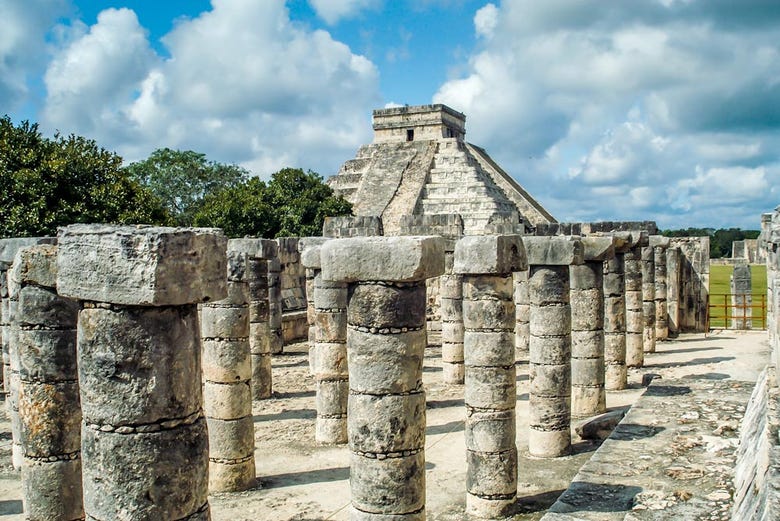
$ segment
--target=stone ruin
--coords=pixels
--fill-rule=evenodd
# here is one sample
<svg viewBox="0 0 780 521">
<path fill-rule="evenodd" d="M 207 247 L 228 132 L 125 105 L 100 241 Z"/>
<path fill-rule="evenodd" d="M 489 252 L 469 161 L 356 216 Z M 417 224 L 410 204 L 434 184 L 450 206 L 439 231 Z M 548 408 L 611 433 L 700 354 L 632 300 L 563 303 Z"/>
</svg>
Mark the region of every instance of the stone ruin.
<svg viewBox="0 0 780 521">
<path fill-rule="evenodd" d="M 258 238 L 228 240 L 216 229 L 78 225 L 62 228 L 56 238 L 0 239 L 1 325 L 6 400 L 12 427 L 12 464 L 20 469 L 26 520 L 210 520 L 209 493 L 246 494 L 258 490 L 258 455 L 253 408 L 273 395 L 273 361 L 289 343 L 305 336 L 317 410 L 311 443 L 348 447 L 351 521 L 426 520 L 426 441 L 427 411 L 424 360 L 431 349 L 441 349 L 442 382 L 463 401 L 465 479 L 459 485 L 466 506 L 457 519 L 510 519 L 516 515 L 523 476 L 517 442 L 517 383 L 521 371 L 528 376 L 528 456 L 542 465 L 573 453 L 572 427 L 586 418 L 600 419 L 577 427 L 614 430 L 544 517 L 546 521 L 617 519 L 700 519 L 708 507 L 695 501 L 670 506 L 668 515 L 614 503 L 628 489 L 612 482 L 641 464 L 640 422 L 655 425 L 678 406 L 677 388 L 720 396 L 730 383 L 667 382 L 649 387 L 641 407 L 607 413 L 606 395 L 627 389 L 629 372 L 642 367 L 664 341 L 686 332 L 706 332 L 709 277 L 709 238 L 662 238 L 653 222 L 558 223 L 479 148 L 464 142 L 464 116 L 443 106 L 392 108 L 375 112 L 375 138 L 330 183 L 356 202 L 357 215 L 326 220 L 322 237 L 270 241 Z M 737 457 L 732 520 L 779 518 L 778 377 L 770 366 L 758 381 L 747 409 Z M 761 248 L 766 252 L 770 301 L 769 336 L 775 362 L 780 362 L 780 333 L 775 310 L 780 309 L 780 210 L 762 219 Z M 738 407 L 724 401 L 719 407 L 739 412 Z"/>
</svg>

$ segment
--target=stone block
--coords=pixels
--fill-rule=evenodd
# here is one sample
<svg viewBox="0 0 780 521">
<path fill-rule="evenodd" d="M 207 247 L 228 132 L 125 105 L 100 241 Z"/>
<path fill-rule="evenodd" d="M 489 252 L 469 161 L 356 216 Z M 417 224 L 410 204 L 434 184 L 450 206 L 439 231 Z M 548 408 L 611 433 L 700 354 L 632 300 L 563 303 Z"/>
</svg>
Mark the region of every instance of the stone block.
<svg viewBox="0 0 780 521">
<path fill-rule="evenodd" d="M 464 335 L 464 345 L 468 347 L 464 351 L 464 358 L 466 365 L 486 367 L 495 366 L 510 366 L 515 363 L 514 342 L 514 331 L 466 331 Z"/>
<path fill-rule="evenodd" d="M 41 244 L 49 244 L 54 245 L 58 242 L 56 237 L 25 237 L 23 238 L 10 238 L 0 239 L 0 262 L 9 264 L 13 263 L 16 255 L 20 249 Z"/>
<path fill-rule="evenodd" d="M 466 405 L 473 408 L 503 410 L 513 409 L 517 400 L 516 393 L 516 371 L 514 365 L 507 367 L 469 367 L 466 372 L 464 396 Z"/>
<path fill-rule="evenodd" d="M 581 240 L 573 238 L 560 236 L 550 237 L 523 236 L 522 240 L 525 248 L 528 264 L 534 266 L 550 266 L 573 265 L 582 264 L 584 261 L 584 248 Z"/>
<path fill-rule="evenodd" d="M 348 365 L 351 391 L 375 394 L 392 393 L 405 393 L 415 391 L 421 388 L 421 375 L 424 352 L 426 345 L 426 331 L 422 329 L 398 334 L 379 335 L 351 329 L 347 338 L 348 350 Z"/>
<path fill-rule="evenodd" d="M 615 240 L 611 237 L 584 237 L 580 239 L 582 241 L 584 250 L 584 261 L 605 261 L 615 256 Z"/>
<path fill-rule="evenodd" d="M 78 384 L 74 382 L 58 383 L 54 384 L 48 383 L 23 382 L 19 388 L 18 406 L 19 410 L 21 442 L 25 448 L 25 456 L 32 458 L 41 458 L 53 455 L 74 453 L 80 450 L 80 439 L 81 411 L 79 405 L 79 393 Z"/>
<path fill-rule="evenodd" d="M 251 403 L 252 401 L 250 383 L 246 381 L 234 383 L 218 383 L 207 381 L 203 383 L 204 411 L 207 417 L 211 419 L 228 420 L 237 420 L 247 416 L 251 411 Z M 234 440 L 228 440 L 230 444 Z"/>
<path fill-rule="evenodd" d="M 655 248 L 655 247 L 666 248 L 670 246 L 671 242 L 671 238 L 658 235 L 651 235 L 648 239 L 649 246 Z"/>
<path fill-rule="evenodd" d="M 252 415 L 233 420 L 224 420 L 213 418 L 206 418 L 208 429 L 209 442 L 208 456 L 213 459 L 223 459 L 228 460 L 241 459 L 254 454 L 254 425 Z"/>
<path fill-rule="evenodd" d="M 25 459 L 21 471 L 24 497 L 29 499 L 24 504 L 25 518 L 30 521 L 75 520 L 84 518 L 81 478 L 82 476 L 81 459 L 52 461 Z"/>
<path fill-rule="evenodd" d="M 389 281 L 402 282 L 419 281 L 444 274 L 445 250 L 445 241 L 441 237 L 419 236 L 399 236 L 397 237 L 372 237 L 341 239 L 329 241 L 324 244 L 321 251 L 322 275 L 325 280 L 348 282 L 367 281 Z"/>
<path fill-rule="evenodd" d="M 515 447 L 516 433 L 515 409 L 496 411 L 490 411 L 467 409 L 467 427 L 465 431 L 465 441 L 467 450 L 494 453 L 510 450 Z"/>
<path fill-rule="evenodd" d="M 9 293 L 12 297 L 17 294 L 20 286 L 32 284 L 49 288 L 55 288 L 57 275 L 57 246 L 48 244 L 24 247 L 17 251 L 12 267 L 8 273 L 8 287 Z"/>
<path fill-rule="evenodd" d="M 460 239 L 455 246 L 453 272 L 459 274 L 505 274 L 527 270 L 527 261 L 521 235 L 487 235 L 485 236 L 467 236 Z"/>
<path fill-rule="evenodd" d="M 347 418 L 350 450 L 365 453 L 394 453 L 422 449 L 425 443 L 425 393 L 414 393 L 407 395 L 388 395 L 382 396 L 363 394 L 352 394 L 349 399 Z"/>
<path fill-rule="evenodd" d="M 517 450 L 513 445 L 509 450 L 497 453 L 490 453 L 467 450 L 466 455 L 468 467 L 475 472 L 467 474 L 467 490 L 469 494 L 482 497 L 509 496 L 516 494 L 517 490 Z"/>
<path fill-rule="evenodd" d="M 422 284 L 411 287 L 402 287 L 371 284 L 359 284 L 353 288 L 347 313 L 347 320 L 350 325 L 381 329 L 388 328 L 413 328 L 418 327 L 425 322 L 426 312 L 426 288 Z"/>
<path fill-rule="evenodd" d="M 349 391 L 349 385 L 346 379 L 340 380 L 316 381 L 316 408 L 318 416 L 341 417 L 346 417 L 348 405 Z M 375 395 L 354 395 L 352 399 L 358 399 L 358 397 L 372 397 L 375 399 L 383 398 Z M 379 410 L 372 410 L 374 417 L 378 414 Z"/>
<path fill-rule="evenodd" d="M 369 458 L 352 452 L 350 460 L 350 482 L 353 507 L 364 512 L 380 514 L 399 514 L 414 513 L 424 508 L 425 500 L 425 460 L 423 451 L 409 456 L 383 459 Z"/>
<path fill-rule="evenodd" d="M 57 287 L 60 295 L 82 300 L 119 304 L 152 306 L 179 305 L 224 299 L 226 295 L 226 258 L 227 240 L 220 230 L 204 228 L 179 228 L 136 226 L 78 225 L 60 228 L 57 267 Z"/>
<path fill-rule="evenodd" d="M 277 242 L 271 239 L 255 238 L 239 238 L 235 239 L 228 239 L 226 250 L 244 253 L 253 258 L 260 259 L 276 259 L 279 255 L 279 248 Z"/>
<path fill-rule="evenodd" d="M 330 239 L 323 237 L 307 237 L 301 239 L 299 243 L 300 258 L 302 266 L 308 269 L 321 269 L 321 246 Z"/>
</svg>

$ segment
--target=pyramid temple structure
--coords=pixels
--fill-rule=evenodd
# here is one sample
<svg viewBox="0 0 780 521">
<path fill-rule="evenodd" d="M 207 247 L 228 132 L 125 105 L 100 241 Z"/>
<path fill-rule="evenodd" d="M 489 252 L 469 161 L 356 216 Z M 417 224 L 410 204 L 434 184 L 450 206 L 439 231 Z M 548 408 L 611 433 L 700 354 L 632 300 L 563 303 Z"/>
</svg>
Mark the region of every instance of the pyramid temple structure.
<svg viewBox="0 0 780 521">
<path fill-rule="evenodd" d="M 482 235 L 492 222 L 529 230 L 541 224 L 556 223 L 556 219 L 481 148 L 465 141 L 465 115 L 441 104 L 397 107 L 375 110 L 373 114 L 374 141 L 360 147 L 355 158 L 344 163 L 337 174 L 328 179 L 329 186 L 352 203 L 354 215 L 380 217 L 385 235 L 399 235 L 403 216 L 459 215 L 463 223 L 463 233 L 467 235 Z"/>
</svg>

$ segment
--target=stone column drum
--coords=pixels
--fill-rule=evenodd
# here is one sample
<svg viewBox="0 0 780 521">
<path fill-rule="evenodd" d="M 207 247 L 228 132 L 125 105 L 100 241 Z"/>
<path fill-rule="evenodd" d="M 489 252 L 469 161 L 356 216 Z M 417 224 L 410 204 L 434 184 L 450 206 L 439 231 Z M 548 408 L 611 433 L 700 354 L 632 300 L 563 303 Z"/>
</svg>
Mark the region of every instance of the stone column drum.
<svg viewBox="0 0 780 521">
<path fill-rule="evenodd" d="M 626 388 L 627 384 L 626 351 L 626 308 L 625 303 L 624 254 L 631 247 L 633 240 L 630 232 L 617 232 L 612 235 L 615 246 L 615 255 L 604 262 L 603 269 L 604 306 L 605 310 L 604 321 L 605 349 L 604 353 L 605 373 L 605 390 L 622 390 Z"/>
<path fill-rule="evenodd" d="M 231 239 L 227 245 L 227 299 L 201 304 L 201 334 L 203 346 L 202 357 L 204 408 L 209 434 L 209 490 L 213 492 L 233 492 L 245 490 L 254 486 L 256 480 L 254 431 L 251 384 L 252 371 L 249 338 L 249 285 L 247 277 L 248 262 L 255 249 L 252 243 L 244 239 Z"/>
<path fill-rule="evenodd" d="M 422 384 L 422 368 L 426 339 L 426 279 L 444 274 L 444 240 L 439 237 L 398 236 L 339 239 L 326 242 L 321 249 L 322 276 L 325 281 L 349 283 L 347 348 L 349 372 L 348 432 L 350 455 L 351 521 L 425 520 L 425 395 Z"/>
<path fill-rule="evenodd" d="M 313 347 L 310 351 L 310 362 L 316 381 L 316 397 L 317 417 L 315 427 L 315 441 L 325 444 L 342 444 L 347 442 L 347 405 L 349 393 L 349 378 L 347 358 L 347 283 L 323 280 L 321 270 L 321 244 L 308 243 L 301 255 L 301 260 L 307 271 L 313 274 L 312 294 L 314 311 Z"/>
<path fill-rule="evenodd" d="M 249 340 L 252 374 L 251 384 L 252 396 L 254 400 L 268 399 L 272 393 L 272 354 L 281 352 L 281 310 L 278 251 L 278 244 L 274 240 L 254 238 L 242 239 L 244 250 L 248 252 L 246 277 L 249 287 Z"/>
<path fill-rule="evenodd" d="M 584 264 L 570 266 L 571 288 L 570 298 L 572 315 L 571 322 L 571 373 L 572 395 L 571 408 L 572 416 L 579 417 L 601 414 L 606 410 L 605 373 L 604 297 L 603 280 L 603 264 L 615 255 L 614 242 L 611 237 L 585 237 L 581 239 L 584 247 Z"/>
<path fill-rule="evenodd" d="M 643 323 L 642 272 L 641 249 L 648 239 L 645 232 L 636 232 L 635 236 L 636 242 L 634 246 L 626 251 L 624 255 L 626 323 L 626 367 L 641 367 L 644 362 L 643 338 L 644 330 Z"/>
<path fill-rule="evenodd" d="M 667 279 L 667 252 L 670 242 L 669 237 L 657 236 L 650 237 L 650 244 L 654 250 L 655 290 L 654 289 L 655 311 L 655 331 L 656 341 L 662 341 L 667 340 L 669 335 L 668 318 L 668 307 L 667 302 L 668 298 Z"/>
<path fill-rule="evenodd" d="M 76 326 L 78 310 L 78 302 L 58 296 L 56 289 L 56 246 L 40 245 L 22 249 L 18 252 L 9 279 L 12 292 L 18 294 L 19 304 L 17 315 L 18 335 L 19 412 L 21 443 L 24 456 L 22 467 L 22 484 L 25 518 L 31 521 L 69 521 L 84 518 L 81 480 L 80 435 L 81 415 L 77 374 L 76 351 Z"/>
<path fill-rule="evenodd" d="M 454 252 L 447 250 L 445 260 L 445 274 L 439 278 L 440 302 L 440 310 L 442 326 L 442 363 L 443 373 L 442 378 L 444 382 L 452 384 L 463 384 L 465 375 L 464 360 L 464 341 L 462 275 L 453 272 Z"/>
<path fill-rule="evenodd" d="M 71 225 L 59 231 L 57 287 L 61 295 L 82 301 L 78 319 L 78 368 L 83 421 L 81 447 L 83 466 L 84 506 L 87 520 L 210 520 L 208 494 L 208 434 L 202 408 L 200 338 L 197 303 L 226 299 L 226 240 L 219 229 L 91 225 Z"/>
<path fill-rule="evenodd" d="M 655 301 L 655 272 L 654 261 L 655 255 L 653 247 L 649 245 L 643 247 L 641 251 L 642 295 L 643 340 L 643 351 L 646 353 L 654 353 L 656 349 L 656 341 L 655 322 L 656 318 Z"/>
<path fill-rule="evenodd" d="M 530 390 L 529 395 L 529 452 L 534 457 L 557 457 L 569 454 L 571 449 L 571 320 L 569 266 L 582 264 L 584 260 L 583 244 L 580 240 L 564 237 L 523 237 L 529 267 L 530 334 L 529 357 Z"/>
<path fill-rule="evenodd" d="M 670 245 L 666 253 L 667 277 L 667 318 L 668 332 L 670 337 L 676 337 L 680 331 L 680 304 L 679 300 L 680 296 L 680 262 L 681 252 L 679 248 Z"/>
<path fill-rule="evenodd" d="M 527 361 L 528 356 L 530 333 L 530 329 L 529 319 L 530 309 L 528 287 L 528 278 L 529 274 L 527 270 L 514 272 L 513 276 L 515 285 L 514 292 L 514 299 L 516 311 L 515 342 L 516 358 L 521 361 Z"/>
<path fill-rule="evenodd" d="M 463 310 L 465 373 L 465 398 L 466 412 L 465 435 L 467 454 L 467 483 L 466 512 L 472 516 L 491 519 L 506 516 L 515 502 L 517 493 L 516 402 L 516 380 L 514 330 L 516 322 L 513 273 L 527 269 L 524 247 L 520 235 L 501 235 L 497 236 L 469 236 L 458 240 L 455 249 L 455 272 L 463 276 Z"/>
</svg>

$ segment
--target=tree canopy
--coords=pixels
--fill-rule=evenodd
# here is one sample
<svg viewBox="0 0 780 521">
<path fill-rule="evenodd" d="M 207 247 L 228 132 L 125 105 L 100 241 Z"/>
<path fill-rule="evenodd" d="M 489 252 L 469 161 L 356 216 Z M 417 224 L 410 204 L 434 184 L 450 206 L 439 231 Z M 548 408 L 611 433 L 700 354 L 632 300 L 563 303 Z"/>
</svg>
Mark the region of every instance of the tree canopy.
<svg viewBox="0 0 780 521">
<path fill-rule="evenodd" d="M 351 204 L 341 197 L 335 196 L 319 175 L 311 171 L 305 172 L 301 169 L 286 168 L 274 173 L 267 184 L 255 177 L 236 185 L 207 195 L 193 219 L 195 226 L 214 226 L 222 228 L 229 237 L 256 236 L 270 238 L 286 236 L 309 236 L 320 235 L 325 216 L 351 214 Z"/>
<path fill-rule="evenodd" d="M 132 163 L 125 168 L 126 172 L 143 186 L 147 188 L 161 200 L 171 217 L 174 224 L 180 226 L 193 226 L 194 218 L 206 196 L 237 185 L 247 180 L 250 175 L 248 171 L 237 165 L 224 164 L 208 160 L 204 154 L 192 151 L 183 151 L 164 148 L 154 151 L 147 159 Z"/>
<path fill-rule="evenodd" d="M 55 235 L 57 227 L 74 223 L 98 222 L 103 223 L 158 223 L 168 219 L 167 213 L 158 199 L 121 170 L 122 158 L 98 146 L 94 141 L 75 135 L 64 137 L 56 133 L 52 140 L 42 136 L 37 125 L 25 121 L 16 127 L 7 115 L 0 119 L 0 237 Z"/>
</svg>

